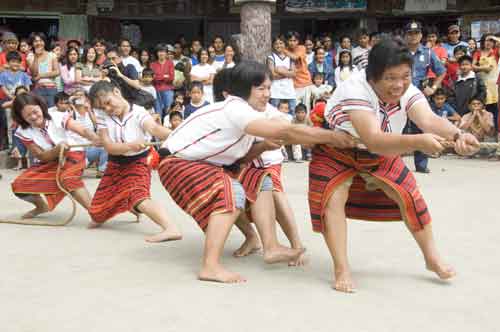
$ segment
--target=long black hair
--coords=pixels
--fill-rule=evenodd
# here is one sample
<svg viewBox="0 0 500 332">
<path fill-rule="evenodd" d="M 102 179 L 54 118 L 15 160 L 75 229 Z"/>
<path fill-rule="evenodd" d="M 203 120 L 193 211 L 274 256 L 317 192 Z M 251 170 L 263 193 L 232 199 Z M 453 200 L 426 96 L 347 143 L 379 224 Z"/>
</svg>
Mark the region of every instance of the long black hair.
<svg viewBox="0 0 500 332">
<path fill-rule="evenodd" d="M 18 124 L 24 129 L 30 127 L 30 124 L 23 118 L 22 113 L 24 107 L 31 105 L 35 106 L 39 106 L 41 108 L 44 119 L 51 120 L 51 117 L 48 111 L 48 107 L 44 99 L 33 93 L 27 92 L 19 94 L 15 97 L 12 109 L 12 117 L 14 121 Z"/>
</svg>

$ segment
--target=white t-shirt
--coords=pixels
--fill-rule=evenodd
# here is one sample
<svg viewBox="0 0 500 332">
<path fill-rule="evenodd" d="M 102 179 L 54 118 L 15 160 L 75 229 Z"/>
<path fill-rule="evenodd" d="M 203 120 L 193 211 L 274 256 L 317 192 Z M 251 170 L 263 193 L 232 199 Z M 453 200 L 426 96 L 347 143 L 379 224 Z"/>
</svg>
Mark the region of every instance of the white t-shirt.
<svg viewBox="0 0 500 332">
<path fill-rule="evenodd" d="M 282 154 L 281 148 L 277 148 L 279 149 L 264 152 L 257 158 L 253 160 L 253 163 L 256 167 L 261 168 L 268 167 L 274 165 L 278 165 L 282 163 L 284 159 L 283 152 Z M 290 115 L 279 111 L 279 110 L 270 104 L 268 104 L 264 113 L 265 117 L 270 120 L 275 119 L 279 119 L 291 122 Z M 258 137 L 256 141 L 263 141 L 263 138 Z"/>
<path fill-rule="evenodd" d="M 307 65 L 311 64 L 314 60 L 315 54 L 315 52 L 310 52 L 312 53 L 306 53 L 306 59 Z"/>
<path fill-rule="evenodd" d="M 296 91 L 295 93 L 294 83 L 292 78 L 283 78 L 281 79 L 276 79 L 272 81 L 271 90 L 271 98 L 276 99 L 296 99 Z M 287 55 L 282 58 L 277 54 L 273 53 L 268 57 L 268 60 L 274 63 L 274 67 L 284 67 L 290 69 L 292 68 L 292 60 Z"/>
<path fill-rule="evenodd" d="M 142 74 L 143 68 L 139 61 L 134 57 L 132 56 L 128 56 L 126 57 L 122 57 L 122 62 L 124 66 L 131 64 L 134 66 L 140 77 Z"/>
<path fill-rule="evenodd" d="M 245 101 L 239 97 L 229 96 L 225 101 L 206 106 L 189 116 L 181 125 L 172 132 L 164 144 L 170 152 L 178 157 L 188 160 L 205 161 L 218 166 L 230 165 L 247 154 L 256 138 L 245 133 L 246 126 L 251 122 L 260 119 L 264 119 L 265 115 L 255 110 Z"/>
<path fill-rule="evenodd" d="M 193 66 L 190 73 L 191 75 L 201 79 L 208 79 L 212 74 L 216 75 L 216 70 L 212 65 L 208 64 L 200 65 L 202 64 L 198 64 L 194 66 Z M 214 103 L 213 90 L 213 85 L 204 85 L 204 100 L 210 103 Z"/>
<path fill-rule="evenodd" d="M 24 129 L 19 126 L 15 132 L 15 136 L 22 140 L 25 145 L 35 144 L 45 151 L 52 149 L 59 144 L 64 143 L 68 143 L 69 145 L 66 127 L 67 123 L 70 118 L 69 113 L 62 112 L 51 114 L 51 120 L 46 120 L 44 128 L 39 128 L 29 127 Z M 35 162 L 39 162 L 39 160 L 35 160 Z"/>
<path fill-rule="evenodd" d="M 89 113 L 85 112 L 83 116 L 79 113 L 75 111 L 70 113 L 71 118 L 85 128 L 92 132 L 95 131 L 94 123 L 93 123 Z M 67 133 L 70 144 L 88 144 L 91 142 L 86 138 L 81 136 L 71 131 L 67 131 L 69 132 Z"/>
<path fill-rule="evenodd" d="M 118 143 L 131 143 L 135 141 L 141 141 L 148 142 L 151 140 L 151 136 L 144 128 L 144 122 L 149 119 L 153 120 L 149 112 L 140 106 L 133 104 L 128 113 L 121 119 L 115 116 L 110 116 L 101 110 L 96 110 L 96 115 L 97 129 L 107 129 L 111 141 Z M 141 154 L 149 148 L 145 148 L 144 150 L 137 152 L 128 152 L 123 155 L 130 156 Z"/>
<path fill-rule="evenodd" d="M 399 104 L 391 105 L 381 103 L 377 95 L 366 79 L 365 70 L 353 75 L 336 89 L 326 105 L 325 118 L 329 124 L 330 128 L 342 130 L 346 131 L 352 135 L 359 138 L 358 134 L 354 128 L 347 111 L 363 111 L 374 112 L 380 125 L 381 130 L 385 132 L 402 133 L 408 119 L 407 113 L 411 108 L 420 103 L 427 103 L 426 97 L 412 84 L 401 98 Z"/>
</svg>

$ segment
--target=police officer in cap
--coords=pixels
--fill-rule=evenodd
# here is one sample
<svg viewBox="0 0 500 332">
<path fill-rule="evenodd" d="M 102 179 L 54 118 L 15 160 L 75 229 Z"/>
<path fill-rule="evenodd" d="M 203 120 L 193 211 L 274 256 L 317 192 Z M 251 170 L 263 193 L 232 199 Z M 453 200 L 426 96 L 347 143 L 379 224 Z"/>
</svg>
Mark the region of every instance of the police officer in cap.
<svg viewBox="0 0 500 332">
<path fill-rule="evenodd" d="M 412 73 L 412 83 L 422 91 L 426 97 L 432 96 L 441 83 L 444 78 L 446 73 L 446 69 L 433 50 L 421 44 L 423 36 L 421 23 L 414 21 L 410 21 L 405 27 L 405 37 L 409 50 L 413 57 L 414 61 Z M 428 157 L 420 151 L 415 151 L 414 158 L 416 171 L 422 173 L 429 173 L 428 162 Z M 415 124 L 411 123 L 409 128 L 413 134 L 422 132 Z M 431 69 L 437 76 L 431 81 L 428 78 L 428 74 Z"/>
</svg>

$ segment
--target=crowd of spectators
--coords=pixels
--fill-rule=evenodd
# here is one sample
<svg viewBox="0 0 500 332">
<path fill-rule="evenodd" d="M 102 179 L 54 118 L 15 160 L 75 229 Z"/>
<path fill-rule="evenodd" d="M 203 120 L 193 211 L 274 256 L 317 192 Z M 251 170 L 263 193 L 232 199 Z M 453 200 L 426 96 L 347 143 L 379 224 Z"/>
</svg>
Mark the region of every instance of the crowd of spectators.
<svg viewBox="0 0 500 332">
<path fill-rule="evenodd" d="M 26 148 L 12 135 L 17 125 L 10 120 L 9 109 L 16 95 L 30 90 L 42 97 L 53 112 L 71 112 L 74 118 L 91 128 L 95 128 L 95 116 L 87 96 L 90 86 L 100 80 L 109 80 L 116 84 L 130 102 L 139 104 L 150 110 L 159 122 L 172 127 L 206 105 L 214 102 L 213 83 L 215 74 L 222 69 L 234 67 L 241 55 L 235 45 L 228 44 L 220 35 L 205 45 L 198 38 L 188 42 L 183 38 L 171 43 L 161 43 L 152 48 L 135 49 L 127 38 L 115 42 L 97 38 L 90 42 L 73 40 L 62 43 L 56 40 L 48 41 L 43 33 L 35 32 L 23 39 L 12 32 L 3 32 L 0 47 L 0 150 L 10 149 L 11 156 L 19 161 L 17 167 L 22 168 L 27 166 Z M 499 34 L 485 34 L 478 40 L 462 40 L 459 25 L 450 25 L 444 35 L 434 26 L 423 27 L 419 22 L 409 22 L 401 34 L 370 33 L 362 29 L 351 36 L 343 36 L 335 40 L 327 33 L 320 36 L 302 36 L 292 31 L 273 38 L 271 51 L 266 61 L 272 75 L 270 103 L 289 115 L 291 122 L 313 125 L 308 115 L 317 108 L 324 109 L 326 102 L 336 88 L 353 75 L 360 75 L 367 65 L 370 48 L 382 38 L 400 38 L 405 40 L 414 58 L 412 81 L 428 98 L 434 112 L 452 122 L 460 128 L 473 134 L 481 141 L 497 141 L 499 130 L 498 106 L 500 77 L 499 73 L 500 47 Z M 89 148 L 87 152 L 89 165 L 95 162 L 99 175 L 105 170 L 107 157 L 102 148 Z M 311 159 L 311 150 L 294 146 L 284 151 L 289 159 L 299 161 Z M 426 155 L 415 155 L 416 171 L 428 172 Z M 491 159 L 499 159 L 500 151 L 481 151 Z M 409 124 L 408 131 L 413 132 L 420 130 Z"/>
</svg>

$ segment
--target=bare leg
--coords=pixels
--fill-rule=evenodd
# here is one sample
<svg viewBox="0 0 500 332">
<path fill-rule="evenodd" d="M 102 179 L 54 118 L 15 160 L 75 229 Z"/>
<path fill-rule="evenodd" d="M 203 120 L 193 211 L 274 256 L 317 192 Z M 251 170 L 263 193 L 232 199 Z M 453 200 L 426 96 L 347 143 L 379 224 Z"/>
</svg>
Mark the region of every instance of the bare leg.
<svg viewBox="0 0 500 332">
<path fill-rule="evenodd" d="M 271 191 L 261 191 L 258 196 L 256 202 L 251 205 L 251 209 L 252 217 L 256 225 L 263 244 L 264 252 L 264 261 L 270 264 L 282 262 L 289 262 L 297 259 L 304 251 L 303 249 L 294 249 L 288 248 L 279 244 L 276 233 L 275 222 L 275 208 Z"/>
<path fill-rule="evenodd" d="M 411 231 L 411 229 L 403 209 L 404 205 L 399 196 L 394 189 L 378 179 L 376 182 L 378 187 L 382 188 L 388 197 L 397 202 L 399 206 L 406 225 L 412 234 L 421 250 L 424 257 L 427 269 L 437 274 L 442 279 L 448 279 L 452 278 L 457 274 L 453 267 L 445 263 L 437 249 L 432 230 L 432 226 L 429 224 L 425 226 L 423 230 L 416 232 Z"/>
<path fill-rule="evenodd" d="M 89 193 L 86 187 L 82 187 L 75 190 L 76 191 L 71 192 L 72 197 L 83 207 L 87 210 L 88 210 L 91 204 L 91 198 Z"/>
<path fill-rule="evenodd" d="M 244 257 L 252 254 L 261 250 L 261 246 L 259 238 L 256 232 L 253 227 L 248 220 L 245 213 L 241 213 L 237 220 L 236 220 L 235 224 L 245 237 L 245 240 L 241 247 L 234 252 L 233 256 L 237 258 Z"/>
<path fill-rule="evenodd" d="M 300 239 L 296 222 L 291 208 L 286 195 L 284 192 L 273 192 L 273 195 L 276 212 L 276 217 L 279 224 L 285 234 L 290 242 L 292 248 L 299 249 L 303 249 L 304 247 Z M 302 253 L 297 260 L 290 261 L 289 264 L 291 266 L 302 266 L 306 264 L 305 253 Z"/>
<path fill-rule="evenodd" d="M 45 213 L 49 211 L 49 209 L 46 203 L 40 194 L 34 194 L 33 195 L 23 196 L 22 199 L 35 205 L 35 209 L 32 210 L 26 213 L 22 216 L 22 219 L 31 219 L 41 214 Z"/>
<path fill-rule="evenodd" d="M 237 283 L 244 282 L 247 280 L 236 273 L 231 272 L 227 270 L 221 265 L 220 260 L 224 247 L 226 241 L 232 226 L 240 213 L 240 210 L 236 210 L 235 212 L 215 215 L 210 216 L 210 218 L 205 235 L 206 235 L 202 266 L 198 276 L 199 280 L 206 281 L 210 281 L 226 283 Z"/>
<path fill-rule="evenodd" d="M 347 227 L 345 211 L 345 205 L 348 198 L 349 186 L 343 184 L 333 193 L 328 202 L 325 217 L 325 230 L 323 234 L 333 260 L 334 266 L 334 279 L 333 288 L 338 291 L 349 293 L 355 292 L 355 287 L 351 275 L 347 254 Z"/>
<path fill-rule="evenodd" d="M 175 224 L 169 221 L 169 217 L 167 213 L 164 208 L 149 198 L 137 205 L 137 210 L 149 217 L 150 219 L 162 228 L 162 232 L 155 235 L 149 236 L 144 239 L 148 242 L 155 243 L 160 242 L 180 240 L 182 239 L 182 235 Z"/>
</svg>

